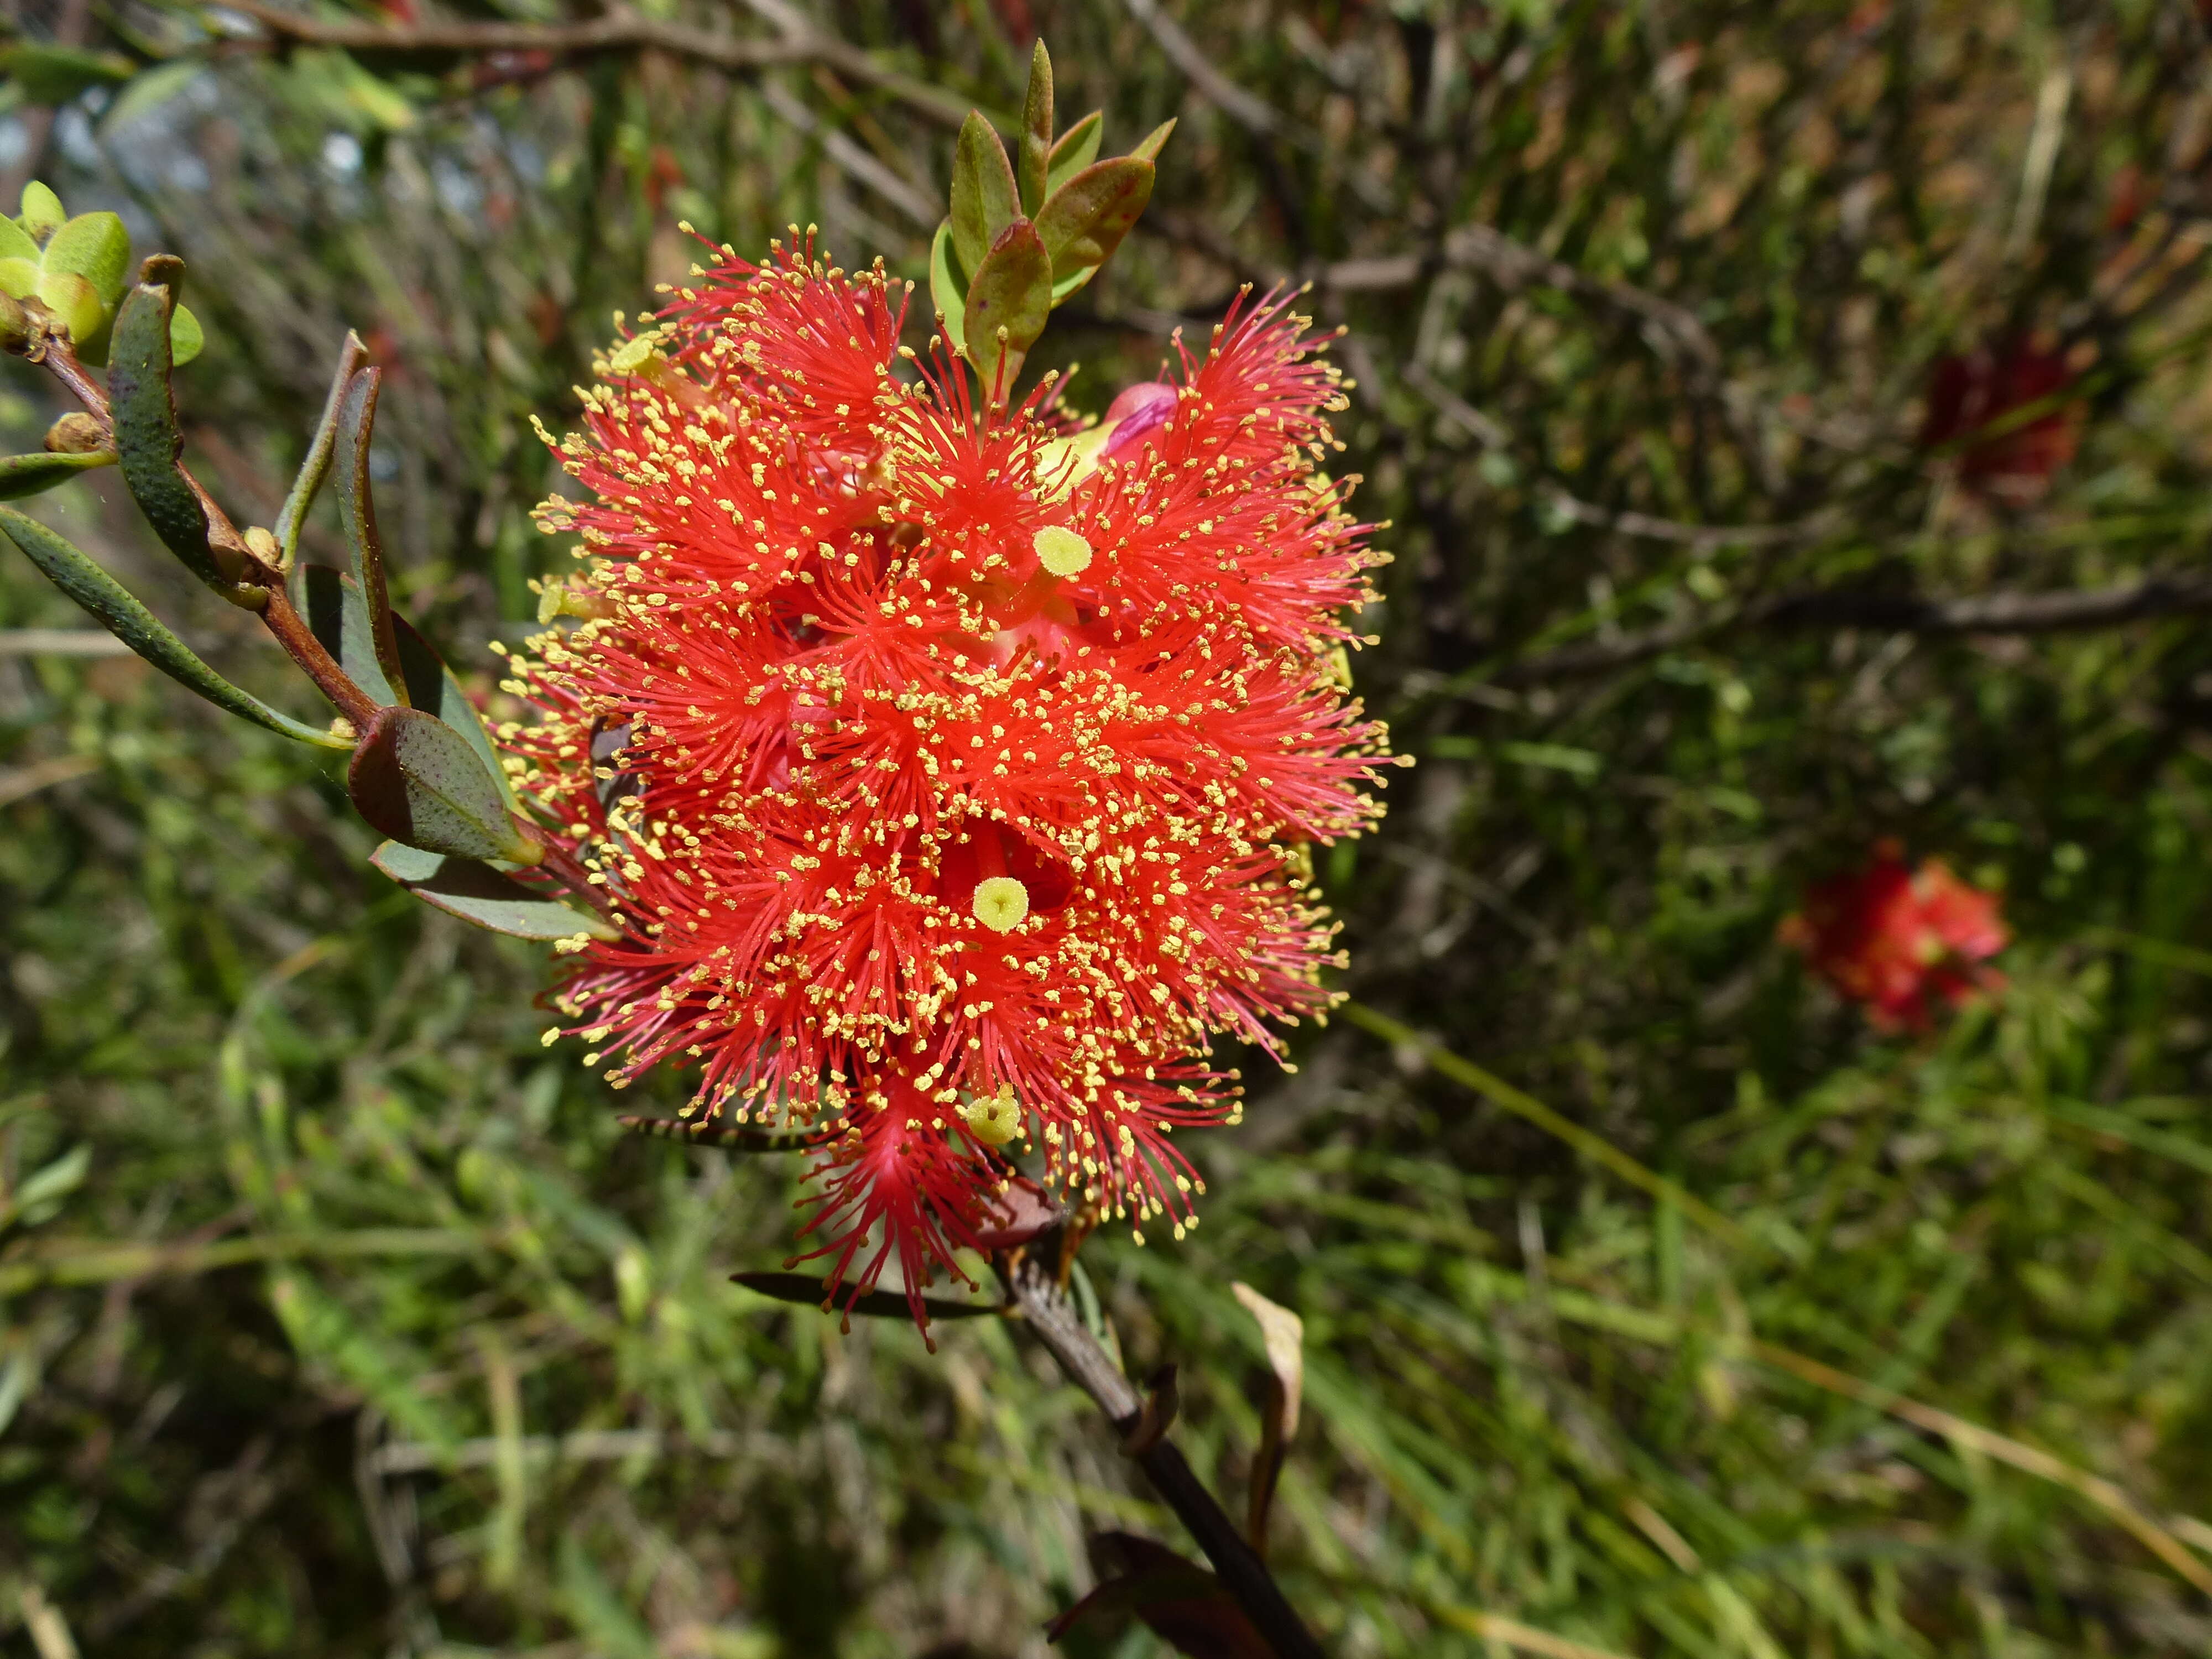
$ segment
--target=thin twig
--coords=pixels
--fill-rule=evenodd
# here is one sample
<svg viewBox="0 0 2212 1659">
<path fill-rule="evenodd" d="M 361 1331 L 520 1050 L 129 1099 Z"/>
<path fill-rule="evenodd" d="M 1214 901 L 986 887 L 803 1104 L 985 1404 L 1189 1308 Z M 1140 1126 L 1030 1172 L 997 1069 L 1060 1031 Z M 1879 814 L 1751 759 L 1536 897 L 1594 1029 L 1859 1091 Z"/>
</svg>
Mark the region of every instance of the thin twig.
<svg viewBox="0 0 2212 1659">
<path fill-rule="evenodd" d="M 544 52 L 563 59 L 657 52 L 739 76 L 797 64 L 820 63 L 884 93 L 936 124 L 957 130 L 969 106 L 934 88 L 883 67 L 862 49 L 812 29 L 786 31 L 773 40 L 726 35 L 620 10 L 591 21 L 568 24 L 439 23 L 401 27 L 325 21 L 257 0 L 224 0 L 225 9 L 246 15 L 281 41 L 362 52 L 471 57 Z"/>
<path fill-rule="evenodd" d="M 1948 599 L 1866 592 L 1817 591 L 1777 597 L 1735 608 L 1705 612 L 1607 641 L 1570 647 L 1507 665 L 1485 678 L 1486 684 L 1511 686 L 1600 674 L 1746 629 L 1801 629 L 1856 628 L 1919 635 L 2023 635 L 2109 627 L 2150 618 L 2212 611 L 2212 578 L 2173 576 L 2109 588 L 2023 593 L 2000 592 Z"/>
<path fill-rule="evenodd" d="M 1133 1456 L 1163 1500 L 1175 1511 L 1210 1560 L 1221 1583 L 1281 1659 L 1322 1659 L 1322 1650 L 1288 1602 L 1262 1560 L 1170 1439 L 1163 1437 Z M 1114 1359 L 1085 1328 L 1046 1266 L 1031 1254 L 1000 1263 L 1001 1276 L 1027 1324 L 1073 1382 L 1090 1395 L 1125 1439 L 1141 1419 L 1143 1401 Z"/>
</svg>

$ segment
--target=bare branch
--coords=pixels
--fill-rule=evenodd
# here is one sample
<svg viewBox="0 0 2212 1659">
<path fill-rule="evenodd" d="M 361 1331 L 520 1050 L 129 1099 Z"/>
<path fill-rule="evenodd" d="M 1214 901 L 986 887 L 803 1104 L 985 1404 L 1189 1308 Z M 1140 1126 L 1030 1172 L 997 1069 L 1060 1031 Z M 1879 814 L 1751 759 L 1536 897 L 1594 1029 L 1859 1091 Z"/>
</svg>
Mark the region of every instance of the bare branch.
<svg viewBox="0 0 2212 1659">
<path fill-rule="evenodd" d="M 968 112 L 965 103 L 885 67 L 857 46 L 813 30 L 787 30 L 775 39 L 736 37 L 620 11 L 591 21 L 565 24 L 438 23 L 407 26 L 327 22 L 257 0 L 224 0 L 224 9 L 250 17 L 279 41 L 363 52 L 466 57 L 544 52 L 562 59 L 655 51 L 741 76 L 794 64 L 823 64 L 854 81 L 876 88 L 937 125 L 957 130 Z"/>
<path fill-rule="evenodd" d="M 1564 648 L 1508 665 L 1485 683 L 1507 686 L 1584 677 L 1631 665 L 1673 650 L 1751 628 L 1795 629 L 1856 628 L 1931 636 L 2039 634 L 2108 627 L 2141 620 L 2212 611 L 2212 577 L 2174 576 L 2111 588 L 2025 593 L 2003 592 L 1948 599 L 1900 594 L 1820 591 L 1779 596 L 1729 611 L 1711 611 L 1606 641 Z"/>
</svg>

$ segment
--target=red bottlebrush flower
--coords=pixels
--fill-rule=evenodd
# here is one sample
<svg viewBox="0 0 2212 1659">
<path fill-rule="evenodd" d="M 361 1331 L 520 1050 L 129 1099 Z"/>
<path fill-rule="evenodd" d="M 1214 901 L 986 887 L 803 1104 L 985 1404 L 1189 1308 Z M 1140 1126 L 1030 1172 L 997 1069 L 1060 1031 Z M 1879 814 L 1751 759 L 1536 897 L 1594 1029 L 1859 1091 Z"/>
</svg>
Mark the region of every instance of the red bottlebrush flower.
<svg viewBox="0 0 2212 1659">
<path fill-rule="evenodd" d="M 2077 376 L 2063 355 L 2018 342 L 1938 361 L 1930 383 L 1928 410 L 1920 441 L 1924 449 L 1957 443 L 1960 479 L 1981 493 L 2020 501 L 2039 497 L 2057 470 L 2071 459 L 2077 448 L 2083 410 L 2079 401 L 2065 401 L 2033 416 L 2008 420 L 2028 407 L 2054 399 L 2070 388 Z"/>
<path fill-rule="evenodd" d="M 1955 1006 L 1976 990 L 2001 987 L 2003 976 L 1982 964 L 2006 945 L 2009 936 L 1998 914 L 1998 896 L 1963 882 L 1937 859 L 1909 871 L 1895 841 L 1883 841 L 1868 867 L 1809 887 L 1802 913 L 1784 919 L 1779 936 L 1805 954 L 1810 966 L 1844 997 L 1867 1005 L 1871 1020 L 1881 1030 L 1926 1030 L 1938 1005 Z"/>
<path fill-rule="evenodd" d="M 1237 1089 L 1204 1057 L 1220 1033 L 1278 1049 L 1271 1023 L 1323 1012 L 1334 927 L 1305 886 L 1305 845 L 1358 832 L 1380 814 L 1359 787 L 1387 758 L 1383 730 L 1344 695 L 1343 651 L 1376 555 L 1343 507 L 1352 485 L 1320 473 L 1338 379 L 1280 303 L 1233 309 L 1202 360 L 1183 353 L 1178 379 L 1117 402 L 1115 426 L 1078 434 L 1042 390 L 1006 417 L 978 413 L 954 364 L 921 364 L 898 344 L 905 298 L 883 272 L 828 270 L 805 245 L 753 267 L 725 252 L 646 331 L 614 352 L 561 457 L 586 498 L 540 509 L 546 529 L 580 531 L 591 563 L 546 600 L 581 623 L 538 640 L 508 684 L 544 710 L 537 726 L 502 729 L 524 786 L 615 901 L 627 936 L 587 944 L 556 1000 L 623 1084 L 662 1060 L 699 1065 L 698 1111 L 818 1127 L 826 1138 L 810 1250 L 857 1294 L 897 1258 L 909 1298 L 1003 1216 L 1004 1146 L 1030 1136 L 1045 1180 L 1133 1220 L 1188 1224 L 1199 1180 L 1170 1139 L 1173 1129 L 1236 1120 Z M 1151 425 L 1110 456 L 1097 452 L 1141 416 Z"/>
</svg>

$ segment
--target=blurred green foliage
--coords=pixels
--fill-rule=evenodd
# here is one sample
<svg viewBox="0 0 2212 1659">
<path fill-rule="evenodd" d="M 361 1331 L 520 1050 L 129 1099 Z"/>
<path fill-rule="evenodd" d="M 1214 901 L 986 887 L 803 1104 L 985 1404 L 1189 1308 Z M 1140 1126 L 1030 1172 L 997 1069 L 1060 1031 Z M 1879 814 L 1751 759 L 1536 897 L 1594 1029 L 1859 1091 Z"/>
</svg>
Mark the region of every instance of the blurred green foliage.
<svg viewBox="0 0 2212 1659">
<path fill-rule="evenodd" d="M 1309 1406 L 1278 1507 L 1275 1564 L 1336 1655 L 2184 1655 L 2212 1647 L 2212 641 L 2188 614 L 2069 633 L 1947 635 L 1841 620 L 1828 599 L 2063 592 L 2202 573 L 2208 505 L 2207 45 L 2189 4 L 1268 0 L 663 4 L 647 16 L 749 38 L 811 27 L 1012 123 L 1033 28 L 1052 41 L 1064 112 L 1104 107 L 1111 146 L 1178 118 L 1147 221 L 1039 345 L 1094 410 L 1251 280 L 1303 277 L 1359 386 L 1340 432 L 1396 562 L 1358 678 L 1415 754 L 1382 834 L 1321 860 L 1348 928 L 1352 993 L 1508 1079 L 1662 1179 L 1637 1184 L 1346 1022 L 1304 1034 L 1295 1075 L 1255 1071 L 1247 1125 L 1194 1146 L 1212 1189 L 1187 1242 L 1095 1240 L 1085 1261 L 1133 1365 L 1181 1364 L 1187 1447 L 1234 1504 L 1255 1443 L 1259 1334 L 1225 1289 L 1243 1279 L 1307 1320 Z M 1081 1400 L 1000 1322 L 945 1327 L 934 1359 L 898 1325 L 836 1326 L 727 1284 L 787 1250 L 795 1168 L 620 1138 L 611 1098 L 530 1006 L 544 958 L 417 908 L 366 866 L 371 840 L 315 756 L 221 718 L 124 659 L 64 654 L 35 634 L 80 620 L 18 563 L 1 568 L 0 1650 L 36 1652 L 21 1607 L 33 1586 L 96 1655 L 1039 1656 L 1042 1621 L 1087 1587 L 1086 1523 L 1175 1534 Z M 592 346 L 690 263 L 678 218 L 746 252 L 794 222 L 920 282 L 950 162 L 951 130 L 847 62 L 730 74 L 668 49 L 566 56 L 258 47 L 238 13 L 24 5 L 22 39 L 65 46 L 7 83 L 0 161 L 185 257 L 208 350 L 180 379 L 190 459 L 246 522 L 272 515 L 349 324 L 389 369 L 374 464 L 400 600 L 463 665 L 522 629 L 555 555 L 526 517 L 554 479 L 528 418 L 561 426 Z M 2007 989 L 1928 1038 L 1879 1039 L 1772 941 L 1802 887 L 1892 834 L 2007 894 Z M 1970 483 L 1973 451 L 1919 441 L 1938 362 L 2025 341 L 2070 355 L 2080 445 L 2055 471 Z M 170 569 L 99 473 L 36 502 L 242 684 L 313 714 L 244 619 Z M 33 448 L 56 407 L 20 368 L 0 387 L 6 447 Z M 1807 594 L 1792 628 L 1728 625 L 1741 606 Z M 487 0 L 452 15 L 547 21 L 556 7 Z"/>
</svg>

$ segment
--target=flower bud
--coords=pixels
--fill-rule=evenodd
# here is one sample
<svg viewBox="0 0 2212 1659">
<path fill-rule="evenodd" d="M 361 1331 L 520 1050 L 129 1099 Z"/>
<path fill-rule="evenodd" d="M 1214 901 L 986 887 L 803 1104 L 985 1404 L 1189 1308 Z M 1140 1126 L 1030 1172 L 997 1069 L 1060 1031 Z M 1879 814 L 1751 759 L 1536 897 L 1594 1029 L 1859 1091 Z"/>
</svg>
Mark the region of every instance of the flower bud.
<svg viewBox="0 0 2212 1659">
<path fill-rule="evenodd" d="M 90 415 L 81 411 L 73 411 L 62 416 L 54 422 L 45 436 L 44 448 L 54 453 L 83 454 L 94 453 L 106 447 L 106 434 L 98 420 Z"/>
</svg>

